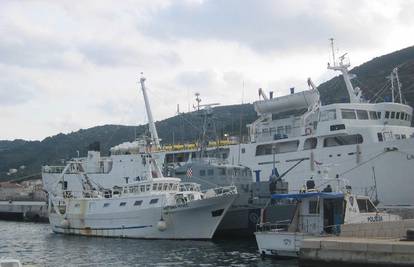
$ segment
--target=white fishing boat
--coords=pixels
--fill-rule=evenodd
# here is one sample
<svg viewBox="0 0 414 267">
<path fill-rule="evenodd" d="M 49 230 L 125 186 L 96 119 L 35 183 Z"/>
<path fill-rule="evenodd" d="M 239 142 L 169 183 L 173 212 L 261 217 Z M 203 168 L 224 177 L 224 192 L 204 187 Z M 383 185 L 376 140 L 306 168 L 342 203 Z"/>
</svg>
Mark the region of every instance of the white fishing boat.
<svg viewBox="0 0 414 267">
<path fill-rule="evenodd" d="M 309 238 L 321 236 L 340 235 L 341 224 L 362 223 L 370 223 L 384 221 L 391 221 L 400 220 L 399 216 L 379 211 L 372 202 L 369 197 L 352 194 L 349 186 L 341 187 L 346 190 L 336 190 L 332 193 L 332 187 L 326 185 L 331 183 L 338 184 L 342 181 L 338 179 L 324 179 L 323 184 L 328 187 L 321 191 L 317 189 L 313 186 L 309 186 L 300 193 L 290 194 L 276 194 L 272 195 L 272 201 L 279 201 L 288 200 L 296 202 L 296 211 L 292 219 L 288 222 L 270 223 L 263 223 L 259 224 L 255 235 L 259 251 L 262 256 L 289 257 L 297 257 L 303 240 Z M 316 184 L 313 180 L 309 184 Z"/>
<path fill-rule="evenodd" d="M 0 267 L 22 267 L 22 265 L 20 261 L 16 259 L 4 258 L 0 258 Z"/>
<path fill-rule="evenodd" d="M 179 178 L 163 177 L 149 153 L 143 160 L 148 168 L 146 175 L 139 181 L 131 183 L 127 186 L 105 189 L 91 181 L 83 170 L 82 165 L 75 161 L 68 164 L 62 173 L 62 177 L 67 172 L 77 175 L 85 188 L 79 192 L 65 190 L 62 180 L 62 186 L 49 194 L 49 218 L 52 228 L 55 233 L 95 236 L 136 238 L 153 239 L 210 239 L 229 208 L 237 196 L 237 191 L 234 186 L 222 187 L 211 189 L 202 193 L 199 185 L 195 183 L 182 183 Z"/>
</svg>

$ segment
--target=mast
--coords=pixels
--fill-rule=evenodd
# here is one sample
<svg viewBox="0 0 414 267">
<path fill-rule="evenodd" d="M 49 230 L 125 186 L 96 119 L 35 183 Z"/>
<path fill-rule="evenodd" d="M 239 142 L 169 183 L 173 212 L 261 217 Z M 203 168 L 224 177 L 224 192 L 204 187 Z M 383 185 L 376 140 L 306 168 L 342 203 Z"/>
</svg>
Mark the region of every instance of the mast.
<svg viewBox="0 0 414 267">
<path fill-rule="evenodd" d="M 394 74 L 395 78 L 396 78 L 398 91 L 399 95 L 400 102 L 402 105 L 402 100 L 401 85 L 399 78 L 398 71 L 398 67 L 397 67 L 393 69 Z"/>
<path fill-rule="evenodd" d="M 333 60 L 332 65 L 329 62 L 327 68 L 333 70 L 339 71 L 342 73 L 345 84 L 349 95 L 350 103 L 358 103 L 362 102 L 358 91 L 359 88 L 354 88 L 351 82 L 351 77 L 348 71 L 348 67 L 350 67 L 350 66 L 349 62 L 345 63 L 344 62 L 345 57 L 347 53 L 339 57 L 340 60 L 338 64 L 336 63 L 335 58 L 334 43 L 334 39 L 330 37 L 332 53 Z"/>
<path fill-rule="evenodd" d="M 158 135 L 153 118 L 152 112 L 150 106 L 146 90 L 145 83 L 146 78 L 142 76 L 141 75 L 140 82 L 143 94 L 146 110 L 148 118 L 149 128 L 151 136 L 152 141 L 153 141 L 156 148 L 159 149 L 160 147 L 160 141 Z"/>
</svg>

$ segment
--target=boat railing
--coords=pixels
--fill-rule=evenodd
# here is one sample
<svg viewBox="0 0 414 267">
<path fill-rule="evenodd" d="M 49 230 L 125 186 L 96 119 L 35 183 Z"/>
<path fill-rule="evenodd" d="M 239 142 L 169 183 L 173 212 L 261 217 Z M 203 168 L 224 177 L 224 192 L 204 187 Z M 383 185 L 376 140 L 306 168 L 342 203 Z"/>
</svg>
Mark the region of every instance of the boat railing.
<svg viewBox="0 0 414 267">
<path fill-rule="evenodd" d="M 189 191 L 198 192 L 202 191 L 200 189 L 200 185 L 196 183 L 181 183 L 180 186 L 179 190 L 180 192 Z"/>
<path fill-rule="evenodd" d="M 222 187 L 212 188 L 205 191 L 206 198 L 207 197 L 211 197 L 227 195 L 233 195 L 238 193 L 237 188 L 236 186 L 224 186 Z"/>
<path fill-rule="evenodd" d="M 270 232 L 287 231 L 289 225 L 291 221 L 289 220 L 281 220 L 283 221 L 272 222 L 268 222 L 260 223 L 256 225 L 256 231 L 259 232 Z"/>
<path fill-rule="evenodd" d="M 102 191 L 94 190 L 88 190 L 78 191 L 66 190 L 62 192 L 62 195 L 64 199 L 78 198 L 109 198 L 115 195 L 113 191 L 114 190 L 106 190 Z"/>
<path fill-rule="evenodd" d="M 66 166 L 42 166 L 42 173 L 62 173 Z"/>
</svg>

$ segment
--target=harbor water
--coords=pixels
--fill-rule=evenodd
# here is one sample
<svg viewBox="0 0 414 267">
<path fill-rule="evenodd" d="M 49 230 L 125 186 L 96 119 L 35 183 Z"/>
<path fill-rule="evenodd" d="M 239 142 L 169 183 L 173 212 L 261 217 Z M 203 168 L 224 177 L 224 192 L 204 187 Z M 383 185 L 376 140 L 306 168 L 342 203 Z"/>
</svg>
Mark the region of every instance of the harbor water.
<svg viewBox="0 0 414 267">
<path fill-rule="evenodd" d="M 273 259 L 261 259 L 254 239 L 249 240 L 243 239 L 224 239 L 208 241 L 201 241 L 149 240 L 71 236 L 51 233 L 50 224 L 0 221 L 0 257 L 17 258 L 26 266 L 136 266 L 288 266 L 297 266 L 297 260 L 287 260 L 277 261 Z"/>
</svg>

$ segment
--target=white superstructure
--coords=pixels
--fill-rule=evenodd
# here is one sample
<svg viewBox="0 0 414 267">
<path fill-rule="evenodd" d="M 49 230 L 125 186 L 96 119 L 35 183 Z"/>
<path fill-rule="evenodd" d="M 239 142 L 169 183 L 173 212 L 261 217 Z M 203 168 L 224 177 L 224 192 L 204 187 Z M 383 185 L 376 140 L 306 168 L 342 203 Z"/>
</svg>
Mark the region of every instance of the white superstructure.
<svg viewBox="0 0 414 267">
<path fill-rule="evenodd" d="M 253 180 L 268 181 L 274 162 L 280 174 L 302 161 L 283 178 L 289 183 L 289 191 L 297 192 L 302 185 L 303 175 L 311 172 L 318 173 L 320 164 L 330 165 L 333 175 L 348 179 L 355 193 L 369 195 L 376 191 L 381 205 L 414 205 L 413 191 L 414 155 L 414 129 L 411 125 L 413 111 L 410 106 L 402 103 L 401 96 L 399 96 L 400 103 L 393 102 L 371 103 L 363 101 L 360 89 L 352 86 L 351 81 L 352 75 L 348 73 L 349 64 L 345 63 L 342 56 L 340 62 L 329 65 L 330 69 L 341 71 L 350 97 L 350 103 L 338 103 L 321 106 L 318 91 L 309 79 L 310 90 L 275 98 L 267 98 L 253 103 L 259 119 L 249 125 L 249 141 L 245 143 L 224 145 L 218 149 L 218 153 L 230 163 L 243 165 L 251 169 L 256 175 Z M 106 187 L 117 185 L 123 186 L 140 178 L 144 170 L 141 163 L 142 152 L 146 149 L 145 144 L 137 141 L 131 143 L 127 142 L 111 149 L 111 156 L 102 158 L 97 151 L 85 158 L 79 159 L 85 166 L 89 166 L 94 171 L 89 172 L 90 178 Z M 153 154 L 159 163 L 165 166 L 187 161 L 195 152 L 197 147 L 193 144 L 186 147 L 176 145 L 172 150 L 158 150 Z M 46 191 L 57 183 L 62 167 L 46 167 L 42 168 Z M 65 179 L 68 183 L 68 187 L 76 190 L 80 185 L 76 179 L 72 179 L 70 174 L 65 174 Z M 151 131 L 154 144 L 154 135 Z"/>
</svg>

